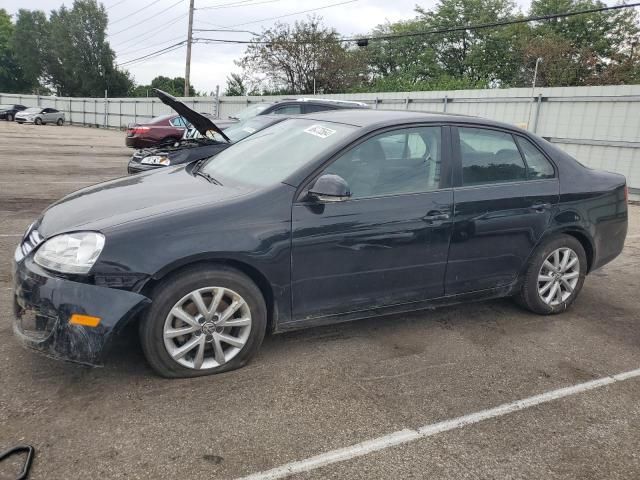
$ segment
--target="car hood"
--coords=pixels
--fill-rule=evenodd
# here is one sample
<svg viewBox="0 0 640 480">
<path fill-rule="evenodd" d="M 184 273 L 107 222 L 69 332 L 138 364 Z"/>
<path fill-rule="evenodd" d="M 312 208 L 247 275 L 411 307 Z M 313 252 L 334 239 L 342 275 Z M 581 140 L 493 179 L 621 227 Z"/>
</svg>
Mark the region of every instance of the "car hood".
<svg viewBox="0 0 640 480">
<path fill-rule="evenodd" d="M 39 232 L 45 239 L 60 233 L 81 230 L 93 230 L 102 231 L 121 224 L 166 214 L 190 208 L 206 206 L 239 197 L 247 193 L 244 189 L 218 185 L 211 183 L 203 177 L 193 175 L 188 168 L 178 166 L 164 168 L 154 172 L 125 177 L 91 186 L 70 194 L 52 205 L 45 211 L 37 226 Z"/>
<path fill-rule="evenodd" d="M 181 102 L 169 94 L 159 89 L 154 89 L 158 97 L 165 104 L 169 106 L 184 118 L 192 124 L 201 135 L 206 136 L 208 131 L 211 130 L 221 135 L 225 140 L 229 141 L 228 137 L 224 134 L 222 130 L 207 117 L 191 109 Z"/>
</svg>

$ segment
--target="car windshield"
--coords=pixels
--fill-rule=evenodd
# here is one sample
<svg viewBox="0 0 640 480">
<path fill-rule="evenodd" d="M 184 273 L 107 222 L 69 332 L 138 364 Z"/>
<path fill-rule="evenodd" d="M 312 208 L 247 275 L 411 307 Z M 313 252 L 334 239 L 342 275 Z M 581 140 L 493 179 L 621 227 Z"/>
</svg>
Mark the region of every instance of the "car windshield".
<svg viewBox="0 0 640 480">
<path fill-rule="evenodd" d="M 318 154 L 329 149 L 353 132 L 357 127 L 347 125 L 296 118 L 283 121 L 251 135 L 208 160 L 201 169 L 205 173 L 219 180 L 224 184 L 225 179 L 256 186 L 266 186 L 281 182 Z"/>
<path fill-rule="evenodd" d="M 259 103 L 248 107 L 234 114 L 229 116 L 229 118 L 238 120 L 243 121 L 258 115 L 267 108 L 273 104 L 271 103 Z"/>
<path fill-rule="evenodd" d="M 40 107 L 32 107 L 25 110 L 24 111 L 24 112 L 29 113 L 38 113 L 43 109 Z"/>
</svg>

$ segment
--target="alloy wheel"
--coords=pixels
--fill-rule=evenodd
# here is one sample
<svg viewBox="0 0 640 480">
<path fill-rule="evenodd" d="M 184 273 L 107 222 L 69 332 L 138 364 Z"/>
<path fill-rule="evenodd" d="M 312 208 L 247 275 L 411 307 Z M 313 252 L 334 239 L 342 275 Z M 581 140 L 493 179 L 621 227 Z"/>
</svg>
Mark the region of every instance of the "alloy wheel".
<svg viewBox="0 0 640 480">
<path fill-rule="evenodd" d="M 563 247 L 555 250 L 546 258 L 541 267 L 538 276 L 538 293 L 543 302 L 550 306 L 556 306 L 567 300 L 574 291 L 579 280 L 580 272 L 580 264 L 578 256 L 571 248 Z"/>
<path fill-rule="evenodd" d="M 206 287 L 191 292 L 179 300 L 170 311 L 165 320 L 163 331 L 164 344 L 167 352 L 173 360 L 185 367 L 195 369 L 207 369 L 220 366 L 228 362 L 242 350 L 249 338 L 252 322 L 250 308 L 246 301 L 236 292 L 224 287 Z"/>
</svg>

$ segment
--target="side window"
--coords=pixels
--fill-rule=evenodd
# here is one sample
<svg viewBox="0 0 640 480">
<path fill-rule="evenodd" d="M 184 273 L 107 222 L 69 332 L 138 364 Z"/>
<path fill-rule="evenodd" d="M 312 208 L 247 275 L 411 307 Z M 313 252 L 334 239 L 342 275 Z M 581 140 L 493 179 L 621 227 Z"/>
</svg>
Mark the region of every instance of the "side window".
<svg viewBox="0 0 640 480">
<path fill-rule="evenodd" d="M 524 137 L 516 137 L 518 143 L 525 158 L 528 167 L 527 174 L 527 178 L 532 179 L 539 179 L 554 178 L 554 168 L 536 146 Z"/>
<path fill-rule="evenodd" d="M 526 179 L 526 166 L 519 152 L 512 135 L 508 133 L 478 128 L 459 128 L 463 179 L 463 185 L 476 185 L 515 181 Z"/>
<path fill-rule="evenodd" d="M 173 119 L 169 122 L 175 127 L 186 127 L 186 125 L 184 119 L 181 117 L 177 117 Z"/>
<path fill-rule="evenodd" d="M 311 104 L 306 104 L 304 107 L 304 112 L 307 113 L 311 113 L 323 111 L 334 110 L 336 108 L 331 105 Z"/>
<path fill-rule="evenodd" d="M 345 153 L 329 166 L 324 173 L 338 174 L 347 181 L 353 198 L 359 198 L 433 191 L 439 188 L 440 180 L 441 146 L 441 127 L 418 127 L 387 132 L 371 138 Z"/>
<path fill-rule="evenodd" d="M 55 109 L 53 109 L 55 108 L 50 108 L 48 113 L 56 113 L 59 111 Z"/>
<path fill-rule="evenodd" d="M 49 108 L 46 108 L 42 109 L 40 113 L 47 114 L 45 113 L 50 113 L 50 109 Z"/>
<path fill-rule="evenodd" d="M 293 115 L 300 114 L 302 113 L 301 106 L 299 105 L 284 105 L 286 106 L 279 107 L 277 108 L 273 111 L 270 113 L 288 115 Z"/>
</svg>

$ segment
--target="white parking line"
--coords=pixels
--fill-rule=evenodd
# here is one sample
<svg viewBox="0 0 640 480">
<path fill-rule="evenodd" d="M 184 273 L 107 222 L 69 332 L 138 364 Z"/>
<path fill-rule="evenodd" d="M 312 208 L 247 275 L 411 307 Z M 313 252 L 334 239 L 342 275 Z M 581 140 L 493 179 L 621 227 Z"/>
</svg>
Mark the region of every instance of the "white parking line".
<svg viewBox="0 0 640 480">
<path fill-rule="evenodd" d="M 414 429 L 406 429 L 344 448 L 330 451 L 304 460 L 293 462 L 262 472 L 243 477 L 237 480 L 273 480 L 308 471 L 332 464 L 344 461 L 402 444 L 411 442 L 493 418 L 529 408 L 541 404 L 640 376 L 640 368 L 622 373 L 559 389 L 523 399 L 478 412 Z"/>
<path fill-rule="evenodd" d="M 0 237 L 20 237 L 24 234 L 0 234 Z"/>
</svg>

